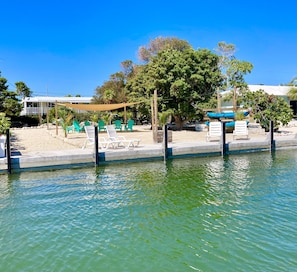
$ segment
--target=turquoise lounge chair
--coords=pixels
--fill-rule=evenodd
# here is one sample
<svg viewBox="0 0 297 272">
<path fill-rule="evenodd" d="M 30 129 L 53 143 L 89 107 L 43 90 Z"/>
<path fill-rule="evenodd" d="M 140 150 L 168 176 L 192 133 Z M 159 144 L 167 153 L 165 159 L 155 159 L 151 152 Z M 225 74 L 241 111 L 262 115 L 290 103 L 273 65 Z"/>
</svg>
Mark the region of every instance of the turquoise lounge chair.
<svg viewBox="0 0 297 272">
<path fill-rule="evenodd" d="M 133 129 L 134 123 L 134 120 L 131 119 L 129 120 L 128 121 L 126 125 L 125 124 L 125 129 L 126 131 L 130 130 L 132 133 Z"/>
<path fill-rule="evenodd" d="M 115 120 L 114 123 L 115 129 L 118 130 L 122 131 L 122 124 L 120 120 Z"/>
</svg>

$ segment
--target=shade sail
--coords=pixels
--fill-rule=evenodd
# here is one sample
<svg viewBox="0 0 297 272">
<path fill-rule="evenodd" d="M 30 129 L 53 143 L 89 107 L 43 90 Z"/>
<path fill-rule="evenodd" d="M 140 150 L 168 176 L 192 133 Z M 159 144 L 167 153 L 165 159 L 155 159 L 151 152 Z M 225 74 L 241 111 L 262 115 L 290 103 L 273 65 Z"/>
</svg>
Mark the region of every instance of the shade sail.
<svg viewBox="0 0 297 272">
<path fill-rule="evenodd" d="M 139 102 L 133 102 L 131 103 L 127 103 L 109 104 L 80 104 L 62 103 L 58 103 L 59 106 L 63 106 L 68 107 L 74 109 L 88 111 L 106 111 L 113 110 L 130 106 L 141 103 Z"/>
</svg>

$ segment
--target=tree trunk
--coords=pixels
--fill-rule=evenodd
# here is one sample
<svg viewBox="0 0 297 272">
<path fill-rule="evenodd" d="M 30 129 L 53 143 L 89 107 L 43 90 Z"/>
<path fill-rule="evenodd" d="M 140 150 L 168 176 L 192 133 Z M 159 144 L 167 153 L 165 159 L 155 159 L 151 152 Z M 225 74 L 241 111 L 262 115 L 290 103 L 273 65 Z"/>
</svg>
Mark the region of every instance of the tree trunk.
<svg viewBox="0 0 297 272">
<path fill-rule="evenodd" d="M 175 120 L 175 123 L 178 130 L 182 130 L 183 126 L 183 123 L 185 122 L 182 121 L 180 116 L 174 116 Z"/>
</svg>

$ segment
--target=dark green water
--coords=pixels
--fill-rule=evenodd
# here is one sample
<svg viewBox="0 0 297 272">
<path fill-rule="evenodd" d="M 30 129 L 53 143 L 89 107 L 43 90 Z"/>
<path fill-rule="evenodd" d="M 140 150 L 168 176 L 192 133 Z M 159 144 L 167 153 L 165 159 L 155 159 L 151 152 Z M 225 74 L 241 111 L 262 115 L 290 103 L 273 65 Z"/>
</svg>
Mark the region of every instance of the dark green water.
<svg viewBox="0 0 297 272">
<path fill-rule="evenodd" d="M 0 271 L 178 271 L 297 271 L 297 151 L 282 150 L 275 153 L 259 153 L 231 156 L 224 159 L 220 157 L 180 159 L 167 162 L 152 162 L 115 165 L 89 169 L 52 171 L 0 176 Z"/>
</svg>

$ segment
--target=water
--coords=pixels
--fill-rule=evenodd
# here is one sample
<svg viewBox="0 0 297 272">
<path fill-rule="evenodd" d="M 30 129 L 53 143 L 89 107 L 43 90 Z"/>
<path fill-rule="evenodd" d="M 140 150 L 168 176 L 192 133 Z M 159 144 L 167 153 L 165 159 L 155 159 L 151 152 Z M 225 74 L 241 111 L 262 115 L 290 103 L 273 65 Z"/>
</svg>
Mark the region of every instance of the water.
<svg viewBox="0 0 297 272">
<path fill-rule="evenodd" d="M 141 163 L 111 165 L 94 169 L 67 170 L 17 174 L 9 176 L 0 175 L 0 271 L 178 271 L 297 271 L 297 151 L 282 150 L 275 153 L 257 153 L 226 157 L 192 158 L 169 161 L 165 164 L 161 161 Z"/>
</svg>

